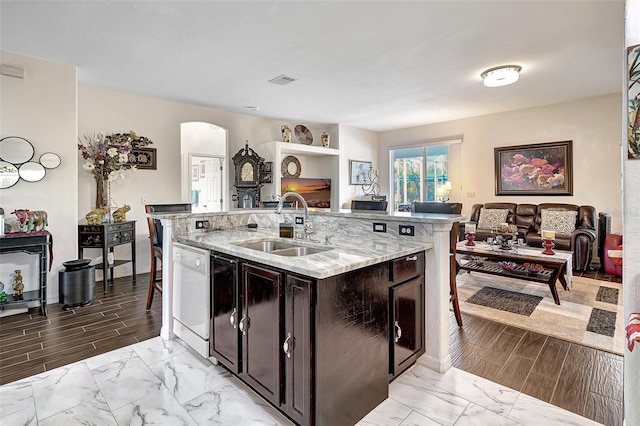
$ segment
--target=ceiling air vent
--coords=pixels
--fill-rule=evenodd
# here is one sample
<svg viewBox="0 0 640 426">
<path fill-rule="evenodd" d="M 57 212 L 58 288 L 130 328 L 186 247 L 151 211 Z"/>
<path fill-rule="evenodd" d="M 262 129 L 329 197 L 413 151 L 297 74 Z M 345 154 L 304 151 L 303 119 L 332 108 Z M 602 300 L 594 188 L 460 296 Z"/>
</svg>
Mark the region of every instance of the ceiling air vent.
<svg viewBox="0 0 640 426">
<path fill-rule="evenodd" d="M 296 81 L 297 80 L 293 78 L 283 74 L 268 81 L 272 83 L 279 85 L 286 85 L 292 82 Z"/>
</svg>

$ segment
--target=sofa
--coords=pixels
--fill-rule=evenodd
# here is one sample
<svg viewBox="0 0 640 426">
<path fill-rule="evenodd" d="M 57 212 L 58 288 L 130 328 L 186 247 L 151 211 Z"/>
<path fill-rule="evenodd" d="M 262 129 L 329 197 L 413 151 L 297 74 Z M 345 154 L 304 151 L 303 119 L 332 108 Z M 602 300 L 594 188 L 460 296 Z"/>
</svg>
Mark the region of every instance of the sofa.
<svg viewBox="0 0 640 426">
<path fill-rule="evenodd" d="M 493 235 L 490 225 L 491 220 L 507 211 L 504 223 L 517 226 L 517 237 L 524 239 L 527 245 L 534 247 L 542 247 L 541 226 L 544 220 L 548 229 L 556 231 L 555 248 L 562 250 L 573 250 L 573 269 L 577 271 L 589 270 L 593 255 L 593 248 L 596 237 L 596 222 L 597 218 L 595 208 L 591 206 L 580 206 L 572 204 L 555 203 L 531 204 L 522 204 L 502 202 L 495 203 L 473 204 L 468 223 L 476 224 L 476 239 L 481 241 Z M 465 226 L 461 224 L 459 239 L 464 240 Z M 552 224 L 558 224 L 558 229 L 553 229 Z M 575 228 L 572 223 L 574 214 L 575 211 Z M 487 209 L 483 214 L 482 209 Z"/>
</svg>

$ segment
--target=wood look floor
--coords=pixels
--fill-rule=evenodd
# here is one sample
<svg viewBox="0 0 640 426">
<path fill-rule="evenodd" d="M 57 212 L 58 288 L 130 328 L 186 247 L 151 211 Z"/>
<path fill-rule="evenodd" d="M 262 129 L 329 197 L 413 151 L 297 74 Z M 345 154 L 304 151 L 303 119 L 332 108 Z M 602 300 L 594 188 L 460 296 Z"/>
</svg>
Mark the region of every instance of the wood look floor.
<svg viewBox="0 0 640 426">
<path fill-rule="evenodd" d="M 61 304 L 48 304 L 48 318 L 40 316 L 38 308 L 32 308 L 26 313 L 0 318 L 0 385 L 49 370 L 158 336 L 161 325 L 162 297 L 156 292 L 151 311 L 145 311 L 149 274 L 137 274 L 137 285 L 133 286 L 130 277 L 116 278 L 113 286 L 104 294 L 102 282 L 96 283 L 96 297 L 91 305 L 63 312 Z"/>
<path fill-rule="evenodd" d="M 550 337 L 463 314 L 464 328 L 458 328 L 451 313 L 450 348 L 454 366 L 607 425 L 622 425 L 623 412 L 622 391 L 622 377 L 623 357 Z M 151 338 L 159 335 L 161 323 L 161 298 L 157 293 L 150 312 L 145 311 L 148 274 L 138 274 L 137 286 L 132 286 L 130 278 L 118 278 L 106 294 L 102 294 L 102 283 L 97 283 L 97 296 L 92 305 L 64 312 L 59 304 L 50 304 L 48 318 L 40 317 L 38 308 L 33 308 L 27 313 L 0 318 L 0 385 L 4 384 Z"/>
</svg>

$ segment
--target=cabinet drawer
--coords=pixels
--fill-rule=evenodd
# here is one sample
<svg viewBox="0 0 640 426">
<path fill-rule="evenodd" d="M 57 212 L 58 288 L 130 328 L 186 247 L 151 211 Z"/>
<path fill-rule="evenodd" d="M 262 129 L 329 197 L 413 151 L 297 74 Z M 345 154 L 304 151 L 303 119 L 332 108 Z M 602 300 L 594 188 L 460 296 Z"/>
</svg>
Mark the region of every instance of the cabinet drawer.
<svg viewBox="0 0 640 426">
<path fill-rule="evenodd" d="M 419 252 L 396 259 L 391 261 L 390 274 L 390 281 L 395 284 L 405 281 L 419 275 L 424 275 L 425 262 L 424 252 Z"/>
<path fill-rule="evenodd" d="M 85 232 L 80 234 L 79 243 L 80 247 L 86 248 L 95 247 L 102 247 L 102 233 L 89 232 Z"/>
<path fill-rule="evenodd" d="M 108 246 L 113 246 L 128 243 L 132 241 L 133 237 L 133 231 L 129 230 L 130 231 L 112 232 L 108 233 Z"/>
<path fill-rule="evenodd" d="M 125 222 L 123 223 L 116 223 L 108 224 L 107 232 L 122 231 L 132 231 L 134 228 L 134 223 L 132 222 Z"/>
</svg>

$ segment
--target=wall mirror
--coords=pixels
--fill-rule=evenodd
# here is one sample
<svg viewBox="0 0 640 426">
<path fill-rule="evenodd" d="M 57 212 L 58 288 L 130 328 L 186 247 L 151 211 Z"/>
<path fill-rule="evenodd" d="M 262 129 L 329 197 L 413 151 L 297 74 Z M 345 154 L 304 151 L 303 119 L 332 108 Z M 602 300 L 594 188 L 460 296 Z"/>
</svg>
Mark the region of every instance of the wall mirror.
<svg viewBox="0 0 640 426">
<path fill-rule="evenodd" d="M 43 179 L 45 175 L 45 169 L 42 164 L 34 162 L 28 162 L 23 164 L 19 168 L 19 174 L 20 178 L 28 182 L 37 182 Z"/>
<path fill-rule="evenodd" d="M 4 189 L 12 187 L 21 179 L 28 182 L 37 182 L 43 179 L 46 173 L 46 169 L 53 169 L 58 167 L 61 163 L 61 158 L 56 154 L 52 152 L 46 152 L 41 155 L 38 162 L 31 161 L 34 156 L 35 152 L 34 146 L 27 140 L 21 137 L 14 136 L 11 136 L 0 139 L 0 189 Z"/>
<path fill-rule="evenodd" d="M 0 160 L 17 165 L 25 163 L 31 160 L 34 154 L 34 147 L 29 141 L 23 138 L 14 136 L 11 136 L 0 139 Z"/>
<path fill-rule="evenodd" d="M 0 189 L 9 188 L 16 184 L 20 178 L 18 172 L 18 168 L 12 164 L 8 163 L 9 162 L 0 161 Z"/>
<path fill-rule="evenodd" d="M 56 154 L 51 152 L 47 152 L 43 154 L 40 157 L 39 161 L 42 166 L 47 169 L 52 169 L 56 168 L 61 164 L 61 160 L 59 156 Z"/>
</svg>

